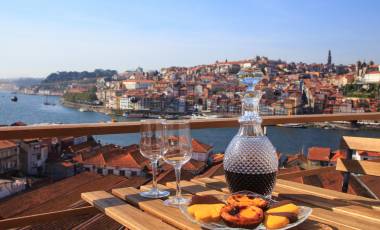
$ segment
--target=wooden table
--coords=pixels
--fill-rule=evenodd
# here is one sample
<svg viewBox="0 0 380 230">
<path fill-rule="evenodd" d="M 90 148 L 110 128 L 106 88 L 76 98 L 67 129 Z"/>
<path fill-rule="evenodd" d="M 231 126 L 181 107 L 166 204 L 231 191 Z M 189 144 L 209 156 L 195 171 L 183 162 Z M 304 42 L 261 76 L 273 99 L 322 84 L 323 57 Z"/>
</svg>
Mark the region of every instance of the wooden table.
<svg viewBox="0 0 380 230">
<path fill-rule="evenodd" d="M 273 197 L 278 200 L 285 199 L 289 199 L 300 205 L 308 206 L 313 208 L 313 212 L 309 219 L 295 228 L 297 229 L 356 229 L 376 230 L 380 229 L 380 201 L 325 189 L 280 179 L 278 179 L 273 193 Z M 114 189 L 111 194 L 104 191 L 98 191 L 82 193 L 82 199 L 83 199 L 103 212 L 108 216 L 123 225 L 129 229 L 143 230 L 148 229 L 182 229 L 186 230 L 202 228 L 186 219 L 181 213 L 179 209 L 165 206 L 162 199 L 147 199 L 139 196 L 138 192 L 150 189 L 150 185 L 141 186 L 140 190 L 131 187 Z M 181 185 L 184 193 L 197 194 L 217 194 L 228 193 L 225 181 L 224 176 L 217 176 L 213 178 L 200 178 L 189 181 L 181 181 Z M 168 190 L 174 195 L 175 182 L 170 182 L 165 185 L 158 185 L 162 189 Z"/>
</svg>

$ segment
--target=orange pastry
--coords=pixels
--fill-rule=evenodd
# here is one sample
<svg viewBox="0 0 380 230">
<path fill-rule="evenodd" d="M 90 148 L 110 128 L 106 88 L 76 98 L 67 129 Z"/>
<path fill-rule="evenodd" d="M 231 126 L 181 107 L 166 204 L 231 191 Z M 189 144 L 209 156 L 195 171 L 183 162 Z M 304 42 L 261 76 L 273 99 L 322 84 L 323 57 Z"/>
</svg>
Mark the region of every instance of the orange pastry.
<svg viewBox="0 0 380 230">
<path fill-rule="evenodd" d="M 200 196 L 195 194 L 192 198 L 190 203 L 187 209 L 190 215 L 192 215 L 197 221 L 206 222 L 216 222 L 220 221 L 220 211 L 225 205 L 224 203 L 215 197 L 211 195 L 206 195 Z"/>
<path fill-rule="evenodd" d="M 266 200 L 261 198 L 243 194 L 234 194 L 236 195 L 232 195 L 227 198 L 227 203 L 232 205 L 239 206 L 255 206 L 260 208 L 265 209 L 267 208 L 269 204 Z"/>
<path fill-rule="evenodd" d="M 264 218 L 264 214 L 262 209 L 258 207 L 254 206 L 237 206 L 229 204 L 230 205 L 227 205 L 221 209 L 221 217 L 226 224 L 227 226 L 231 227 L 250 228 L 254 228 L 261 224 Z"/>
<path fill-rule="evenodd" d="M 292 203 L 290 203 L 286 201 L 282 202 L 280 202 L 271 207 L 270 209 L 266 211 L 265 216 L 264 225 L 269 229 L 276 229 L 284 227 L 290 223 L 297 221 L 299 212 L 299 207 Z"/>
</svg>

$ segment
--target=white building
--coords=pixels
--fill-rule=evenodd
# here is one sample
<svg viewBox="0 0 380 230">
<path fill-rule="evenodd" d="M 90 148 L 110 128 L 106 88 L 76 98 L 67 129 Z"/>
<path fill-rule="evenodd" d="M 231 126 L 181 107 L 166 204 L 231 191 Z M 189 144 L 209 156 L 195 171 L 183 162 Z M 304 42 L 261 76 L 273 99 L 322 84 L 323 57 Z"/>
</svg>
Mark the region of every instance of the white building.
<svg viewBox="0 0 380 230">
<path fill-rule="evenodd" d="M 0 174 L 8 172 L 14 170 L 18 170 L 19 168 L 19 150 L 16 143 L 11 141 L 5 140 L 0 140 Z"/>
<path fill-rule="evenodd" d="M 204 162 L 208 162 L 207 161 L 213 148 L 212 146 L 202 143 L 199 141 L 195 139 L 192 139 L 192 148 L 193 152 L 192 155 L 192 159 Z"/>
<path fill-rule="evenodd" d="M 371 160 L 380 159 L 380 153 L 376 152 L 361 151 L 355 150 L 353 155 L 352 158 L 352 159 L 357 160 Z"/>
<path fill-rule="evenodd" d="M 129 90 L 138 89 L 151 89 L 153 87 L 154 81 L 152 80 L 124 80 L 123 83 L 124 87 Z"/>
<path fill-rule="evenodd" d="M 120 110 L 133 110 L 135 106 L 134 107 L 134 103 L 131 102 L 131 97 L 126 96 L 122 96 L 120 99 Z"/>
<path fill-rule="evenodd" d="M 10 180 L 0 179 L 0 199 L 11 195 L 18 192 L 25 190 L 26 186 L 26 180 L 22 179 Z"/>
<path fill-rule="evenodd" d="M 29 140 L 24 140 L 20 141 L 20 162 L 21 170 L 25 173 L 29 175 L 40 175 L 44 173 L 46 168 L 46 167 L 45 163 L 48 157 L 48 146 L 43 144 L 37 139 L 27 139 Z"/>
<path fill-rule="evenodd" d="M 364 83 L 371 84 L 376 83 L 380 83 L 380 71 L 372 71 L 374 72 L 370 72 L 364 75 L 363 79 L 362 77 L 362 82 Z"/>
</svg>

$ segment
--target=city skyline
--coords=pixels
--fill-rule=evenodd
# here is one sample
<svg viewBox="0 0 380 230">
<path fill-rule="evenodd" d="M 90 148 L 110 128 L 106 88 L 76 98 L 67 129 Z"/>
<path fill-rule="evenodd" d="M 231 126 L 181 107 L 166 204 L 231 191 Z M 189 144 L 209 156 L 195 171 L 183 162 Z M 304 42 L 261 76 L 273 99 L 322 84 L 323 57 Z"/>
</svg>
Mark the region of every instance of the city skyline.
<svg viewBox="0 0 380 230">
<path fill-rule="evenodd" d="M 272 59 L 282 59 L 289 62 L 326 63 L 328 50 L 332 51 L 332 64 L 349 64 L 361 60 L 380 62 L 380 51 L 376 43 L 380 38 L 380 33 L 371 26 L 371 22 L 378 21 L 380 17 L 376 13 L 379 3 L 375 1 L 368 1 L 359 5 L 353 1 L 342 1 L 306 3 L 302 1 L 239 1 L 235 3 L 214 1 L 203 2 L 199 1 L 180 3 L 173 1 L 156 2 L 150 1 L 125 3 L 120 1 L 102 2 L 98 1 L 64 2 L 38 1 L 34 2 L 21 1 L 16 3 L 11 2 L 3 3 L 0 15 L 0 25 L 4 35 L 0 37 L 0 78 L 33 77 L 45 77 L 50 73 L 58 71 L 90 71 L 97 68 L 112 69 L 123 71 L 141 66 L 145 69 L 156 69 L 169 66 L 190 66 L 213 63 L 217 60 L 238 60 L 255 57 L 256 55 L 267 56 Z"/>
</svg>

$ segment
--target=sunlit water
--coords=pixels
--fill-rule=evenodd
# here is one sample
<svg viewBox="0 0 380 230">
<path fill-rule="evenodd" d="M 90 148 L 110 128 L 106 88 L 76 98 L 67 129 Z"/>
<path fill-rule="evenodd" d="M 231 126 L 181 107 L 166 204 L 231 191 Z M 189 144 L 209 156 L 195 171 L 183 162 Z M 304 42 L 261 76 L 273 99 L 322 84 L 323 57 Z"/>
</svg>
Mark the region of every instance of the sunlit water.
<svg viewBox="0 0 380 230">
<path fill-rule="evenodd" d="M 34 95 L 27 95 L 17 94 L 18 102 L 13 102 L 9 99 L 15 95 L 8 92 L 0 92 L 0 124 L 10 124 L 18 121 L 22 121 L 28 124 L 45 123 L 94 123 L 111 121 L 111 117 L 104 114 L 93 112 L 79 112 L 78 110 L 64 107 L 59 104 L 59 97 L 49 97 L 49 102 L 57 104 L 54 106 L 47 106 L 43 104 L 45 97 Z M 358 131 L 336 130 L 328 130 L 316 128 L 298 129 L 300 128 L 272 127 L 268 127 L 267 135 L 279 152 L 290 153 L 300 152 L 303 148 L 305 152 L 309 146 L 317 146 L 330 147 L 335 150 L 339 147 L 341 136 L 345 135 L 375 137 L 380 138 L 380 131 L 376 130 L 362 130 Z M 210 129 L 192 130 L 192 136 L 210 145 L 214 145 L 214 151 L 224 151 L 230 141 L 237 131 L 237 128 L 219 128 L 217 129 Z M 96 137 L 103 143 L 112 143 L 120 145 L 127 145 L 139 142 L 139 134 L 116 134 L 114 135 L 105 135 Z M 117 117 L 118 120 L 126 120 L 122 117 Z"/>
</svg>

